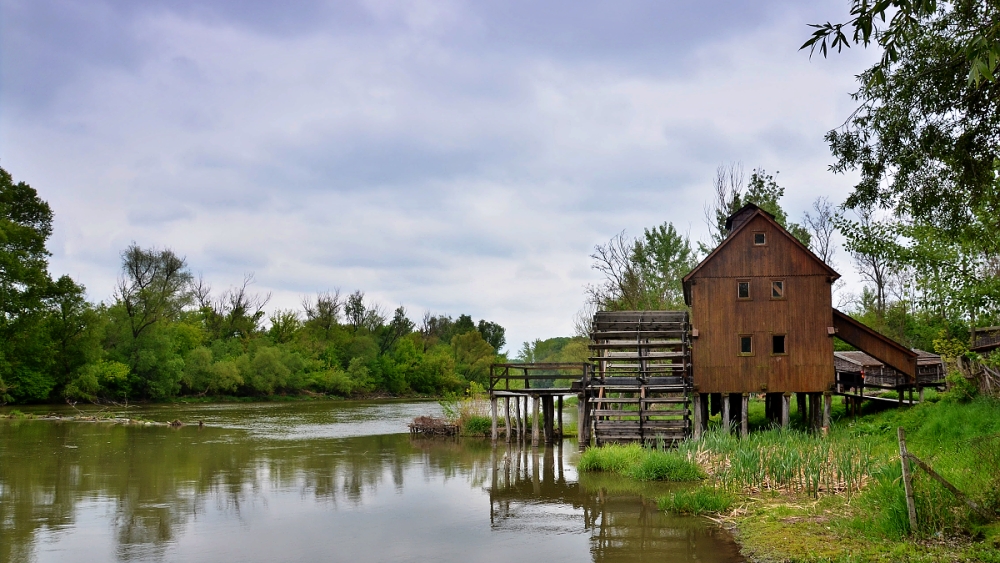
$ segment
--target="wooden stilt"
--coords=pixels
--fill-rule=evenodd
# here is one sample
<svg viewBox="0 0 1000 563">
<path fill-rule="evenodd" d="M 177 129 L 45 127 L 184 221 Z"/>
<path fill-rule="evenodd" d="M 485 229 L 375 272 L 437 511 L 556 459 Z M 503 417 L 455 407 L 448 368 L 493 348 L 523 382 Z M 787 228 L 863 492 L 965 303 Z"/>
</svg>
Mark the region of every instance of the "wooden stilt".
<svg viewBox="0 0 1000 563">
<path fill-rule="evenodd" d="M 924 401 L 924 388 L 919 386 L 918 391 L 918 398 L 919 402 L 923 403 Z"/>
<path fill-rule="evenodd" d="M 808 427 L 809 423 L 807 412 L 807 407 L 806 394 L 799 392 L 801 393 L 796 393 L 797 410 L 800 417 L 804 426 Z"/>
<path fill-rule="evenodd" d="M 731 432 L 730 403 L 730 399 L 728 394 L 724 394 L 722 397 L 722 410 L 721 417 L 722 427 L 726 433 Z"/>
<path fill-rule="evenodd" d="M 539 444 L 540 434 L 540 423 L 539 419 L 540 403 L 540 397 L 538 396 L 532 398 L 532 447 L 537 448 Z"/>
<path fill-rule="evenodd" d="M 505 423 L 505 439 L 508 444 L 511 440 L 511 436 L 512 432 L 511 423 L 510 397 L 504 397 Z"/>
<path fill-rule="evenodd" d="M 749 394 L 743 392 L 741 402 L 741 426 L 740 428 L 741 436 L 746 437 L 748 434 L 748 408 Z"/>
<path fill-rule="evenodd" d="M 785 393 L 781 395 L 781 428 L 788 428 L 790 420 L 790 411 L 791 393 Z"/>
<path fill-rule="evenodd" d="M 560 395 L 557 399 L 557 408 L 558 436 L 561 443 L 563 436 L 563 397 Z"/>
<path fill-rule="evenodd" d="M 823 419 L 822 424 L 824 433 L 829 431 L 831 420 L 832 398 L 831 393 L 827 392 L 823 394 Z"/>
<path fill-rule="evenodd" d="M 693 395 L 694 417 L 693 439 L 698 440 L 702 437 L 702 395 L 696 393 Z"/>
<path fill-rule="evenodd" d="M 495 443 L 498 437 L 497 420 L 498 415 L 497 410 L 497 399 L 494 395 L 491 399 L 491 433 L 492 441 Z"/>
</svg>

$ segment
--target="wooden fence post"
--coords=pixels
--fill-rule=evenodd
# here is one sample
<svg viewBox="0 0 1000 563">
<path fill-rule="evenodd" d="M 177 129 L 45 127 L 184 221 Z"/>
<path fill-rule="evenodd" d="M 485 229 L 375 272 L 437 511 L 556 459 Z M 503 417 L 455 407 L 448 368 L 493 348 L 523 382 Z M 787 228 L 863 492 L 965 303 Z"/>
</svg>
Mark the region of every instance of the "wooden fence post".
<svg viewBox="0 0 1000 563">
<path fill-rule="evenodd" d="M 905 432 L 902 427 L 898 427 L 898 439 L 903 480 L 911 534 L 915 533 L 917 529 L 917 521 L 912 483 L 912 478 L 908 459 L 909 455 L 906 448 L 905 437 Z"/>
</svg>

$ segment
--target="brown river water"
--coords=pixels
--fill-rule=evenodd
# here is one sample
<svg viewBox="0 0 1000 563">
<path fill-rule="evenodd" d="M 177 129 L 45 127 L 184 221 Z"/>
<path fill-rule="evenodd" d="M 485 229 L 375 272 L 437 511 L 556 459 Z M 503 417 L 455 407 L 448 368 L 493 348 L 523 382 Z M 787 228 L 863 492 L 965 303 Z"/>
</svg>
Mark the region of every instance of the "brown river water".
<svg viewBox="0 0 1000 563">
<path fill-rule="evenodd" d="M 182 420 L 189 424 L 179 428 L 89 422 L 0 419 L 0 562 L 334 562 L 648 562 L 729 563 L 743 561 L 730 535 L 705 518 L 669 516 L 656 509 L 655 498 L 670 493 L 667 485 L 642 485 L 606 475 L 577 474 L 575 441 L 536 450 L 478 439 L 410 438 L 405 424 L 418 415 L 441 413 L 436 402 L 342 402 L 324 402 L 149 406 L 129 409 L 129 416 L 161 421 Z M 78 414 L 69 407 L 20 407 L 23 412 Z"/>
</svg>

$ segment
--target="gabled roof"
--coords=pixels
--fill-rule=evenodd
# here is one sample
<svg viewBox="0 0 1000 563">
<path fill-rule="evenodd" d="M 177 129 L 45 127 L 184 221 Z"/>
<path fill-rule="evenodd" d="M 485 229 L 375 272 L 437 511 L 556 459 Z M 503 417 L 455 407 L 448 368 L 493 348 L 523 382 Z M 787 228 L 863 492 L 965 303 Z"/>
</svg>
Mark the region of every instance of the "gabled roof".
<svg viewBox="0 0 1000 563">
<path fill-rule="evenodd" d="M 685 301 L 690 306 L 690 280 L 705 265 L 712 261 L 720 252 L 725 247 L 758 215 L 762 217 L 776 228 L 777 232 L 781 233 L 829 273 L 833 280 L 839 279 L 840 275 L 783 227 L 775 221 L 773 216 L 750 202 L 727 218 L 726 226 L 732 229 L 726 238 L 719 245 L 682 279 Z"/>
</svg>

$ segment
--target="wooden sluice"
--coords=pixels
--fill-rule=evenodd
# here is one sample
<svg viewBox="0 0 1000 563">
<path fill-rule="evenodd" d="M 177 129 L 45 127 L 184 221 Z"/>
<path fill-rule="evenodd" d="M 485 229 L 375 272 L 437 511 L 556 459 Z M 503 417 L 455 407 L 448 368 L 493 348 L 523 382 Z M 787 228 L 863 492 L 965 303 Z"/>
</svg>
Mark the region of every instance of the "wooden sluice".
<svg viewBox="0 0 1000 563">
<path fill-rule="evenodd" d="M 691 432 L 691 369 L 688 313 L 681 311 L 628 312 L 600 312 L 595 315 L 592 328 L 589 360 L 595 363 L 593 375 L 585 386 L 586 418 L 597 444 L 616 442 L 664 443 L 669 445 L 687 438 Z"/>
</svg>

